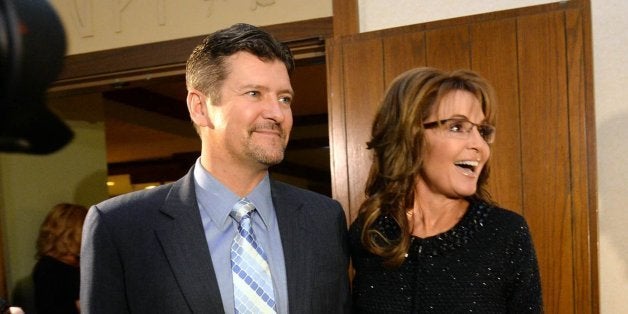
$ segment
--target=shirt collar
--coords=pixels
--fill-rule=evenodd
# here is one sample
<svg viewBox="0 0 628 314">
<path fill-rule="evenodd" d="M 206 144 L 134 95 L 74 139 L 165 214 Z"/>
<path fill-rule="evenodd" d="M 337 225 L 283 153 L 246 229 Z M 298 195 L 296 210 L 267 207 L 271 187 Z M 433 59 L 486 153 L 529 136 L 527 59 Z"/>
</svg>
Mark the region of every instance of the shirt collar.
<svg viewBox="0 0 628 314">
<path fill-rule="evenodd" d="M 229 216 L 232 208 L 238 201 L 241 198 L 230 190 L 219 181 L 208 171 L 203 168 L 199 159 L 195 162 L 194 173 L 194 177 L 196 188 L 196 194 L 199 207 L 213 221 L 217 228 L 225 230 L 233 220 Z M 250 201 L 255 205 L 258 215 L 267 229 L 270 229 L 275 220 L 274 209 L 272 202 L 270 186 L 270 178 L 267 172 L 261 182 L 254 188 L 252 192 L 245 196 Z"/>
</svg>

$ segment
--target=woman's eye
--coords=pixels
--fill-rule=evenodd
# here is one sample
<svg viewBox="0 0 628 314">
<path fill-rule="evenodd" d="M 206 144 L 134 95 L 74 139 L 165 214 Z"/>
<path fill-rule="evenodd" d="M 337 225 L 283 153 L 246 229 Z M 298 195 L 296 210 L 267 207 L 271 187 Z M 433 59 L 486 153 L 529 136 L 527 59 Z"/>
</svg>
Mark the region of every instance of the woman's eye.
<svg viewBox="0 0 628 314">
<path fill-rule="evenodd" d="M 462 123 L 458 122 L 452 122 L 448 124 L 448 130 L 452 132 L 463 132 L 464 128 Z"/>
<path fill-rule="evenodd" d="M 481 135 L 486 138 L 490 137 L 493 134 L 494 130 L 494 129 L 488 126 L 480 126 L 478 129 Z"/>
</svg>

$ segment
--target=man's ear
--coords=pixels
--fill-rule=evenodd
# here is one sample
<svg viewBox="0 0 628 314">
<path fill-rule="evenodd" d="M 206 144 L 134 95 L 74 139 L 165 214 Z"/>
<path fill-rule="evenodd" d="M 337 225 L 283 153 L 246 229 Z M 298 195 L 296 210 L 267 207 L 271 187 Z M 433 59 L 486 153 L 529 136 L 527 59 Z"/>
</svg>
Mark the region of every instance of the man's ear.
<svg viewBox="0 0 628 314">
<path fill-rule="evenodd" d="M 212 127 L 211 120 L 208 114 L 206 101 L 207 102 L 209 98 L 199 91 L 195 89 L 188 90 L 186 101 L 191 120 L 199 127 Z"/>
</svg>

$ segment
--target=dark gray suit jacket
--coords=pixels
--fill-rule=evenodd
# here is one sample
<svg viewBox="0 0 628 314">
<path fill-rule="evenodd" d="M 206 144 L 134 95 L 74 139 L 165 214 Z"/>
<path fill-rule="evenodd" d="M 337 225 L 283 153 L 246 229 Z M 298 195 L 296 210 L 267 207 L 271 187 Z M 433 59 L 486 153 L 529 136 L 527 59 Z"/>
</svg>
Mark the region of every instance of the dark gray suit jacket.
<svg viewBox="0 0 628 314">
<path fill-rule="evenodd" d="M 82 313 L 223 313 L 224 311 L 201 221 L 191 170 L 186 176 L 174 183 L 113 198 L 91 207 L 84 225 L 81 258 L 81 290 L 80 297 Z M 344 213 L 339 203 L 321 195 L 271 180 L 271 190 L 284 252 L 290 313 L 348 313 L 350 308 L 347 231 Z"/>
</svg>

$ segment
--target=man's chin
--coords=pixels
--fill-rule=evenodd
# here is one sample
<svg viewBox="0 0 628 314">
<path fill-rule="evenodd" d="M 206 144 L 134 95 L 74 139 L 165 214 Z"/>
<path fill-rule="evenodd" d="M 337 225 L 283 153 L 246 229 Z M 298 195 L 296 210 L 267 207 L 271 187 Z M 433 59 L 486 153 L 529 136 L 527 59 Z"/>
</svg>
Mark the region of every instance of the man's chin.
<svg viewBox="0 0 628 314">
<path fill-rule="evenodd" d="M 258 162 L 268 167 L 276 165 L 282 162 L 284 158 L 284 156 L 283 152 L 279 153 L 271 154 L 267 153 L 255 152 L 252 157 Z"/>
<path fill-rule="evenodd" d="M 279 158 L 268 158 L 258 159 L 259 162 L 269 167 L 272 166 L 276 165 L 282 162 L 283 160 L 283 155 Z"/>
</svg>

